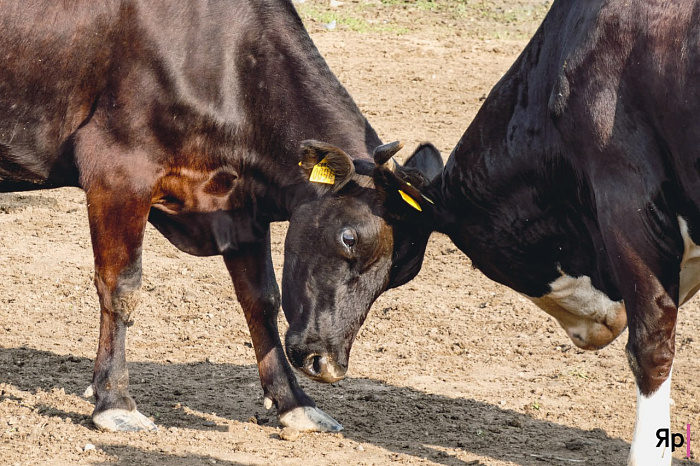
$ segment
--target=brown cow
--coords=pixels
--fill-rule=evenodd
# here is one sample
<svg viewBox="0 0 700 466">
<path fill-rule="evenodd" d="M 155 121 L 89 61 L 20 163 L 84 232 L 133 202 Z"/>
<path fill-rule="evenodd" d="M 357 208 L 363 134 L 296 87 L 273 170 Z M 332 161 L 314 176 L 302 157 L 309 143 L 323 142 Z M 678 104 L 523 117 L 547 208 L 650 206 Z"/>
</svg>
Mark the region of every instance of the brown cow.
<svg viewBox="0 0 700 466">
<path fill-rule="evenodd" d="M 223 255 L 250 329 L 267 407 L 276 405 L 281 423 L 298 429 L 337 430 L 342 427 L 318 408 L 299 386 L 281 346 L 276 322 L 280 299 L 270 256 L 269 222 L 288 219 L 299 207 L 318 198 L 324 188 L 306 183 L 298 169 L 300 141 L 309 138 L 323 139 L 341 147 L 355 158 L 368 158 L 381 142 L 315 48 L 289 0 L 170 1 L 166 0 L 69 0 L 58 2 L 31 0 L 0 2 L 0 192 L 79 186 L 86 192 L 95 263 L 95 281 L 101 305 L 100 338 L 91 390 L 97 399 L 92 419 L 100 429 L 123 431 L 153 429 L 155 424 L 138 412 L 129 391 L 124 339 L 138 300 L 141 278 L 141 247 L 147 220 L 178 247 L 194 255 Z"/>
</svg>

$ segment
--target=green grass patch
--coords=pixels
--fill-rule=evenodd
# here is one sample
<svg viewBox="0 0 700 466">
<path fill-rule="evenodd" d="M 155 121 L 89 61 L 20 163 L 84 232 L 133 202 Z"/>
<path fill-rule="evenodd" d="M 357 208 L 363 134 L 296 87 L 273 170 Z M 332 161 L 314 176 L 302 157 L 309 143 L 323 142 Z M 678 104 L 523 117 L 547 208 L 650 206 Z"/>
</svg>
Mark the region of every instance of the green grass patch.
<svg viewBox="0 0 700 466">
<path fill-rule="evenodd" d="M 302 4 L 294 4 L 305 23 L 326 24 L 335 21 L 336 29 L 361 33 L 389 33 L 397 35 L 403 35 L 419 31 L 425 27 L 449 35 L 451 31 L 459 30 L 475 37 L 485 38 L 527 38 L 532 34 L 548 11 L 551 1 L 499 3 L 488 0 L 381 0 L 377 2 L 366 2 L 352 3 L 348 1 L 336 8 L 331 8 L 325 0 L 308 0 Z"/>
<path fill-rule="evenodd" d="M 399 35 L 407 34 L 410 30 L 406 27 L 397 25 L 390 22 L 383 22 L 377 19 L 369 20 L 362 16 L 362 12 L 367 9 L 367 5 L 354 8 L 343 6 L 339 8 L 330 10 L 326 8 L 320 7 L 309 2 L 296 5 L 297 10 L 304 21 L 310 21 L 323 24 L 328 24 L 334 21 L 336 22 L 336 28 L 343 30 L 349 30 L 360 33 L 377 32 L 387 32 Z"/>
</svg>

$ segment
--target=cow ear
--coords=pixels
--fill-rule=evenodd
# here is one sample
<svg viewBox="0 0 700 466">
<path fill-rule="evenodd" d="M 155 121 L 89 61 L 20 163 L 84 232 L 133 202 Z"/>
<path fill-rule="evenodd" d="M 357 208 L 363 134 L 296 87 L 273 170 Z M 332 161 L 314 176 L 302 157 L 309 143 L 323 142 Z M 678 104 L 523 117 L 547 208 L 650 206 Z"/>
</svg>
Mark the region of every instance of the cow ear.
<svg viewBox="0 0 700 466">
<path fill-rule="evenodd" d="M 427 180 L 432 181 L 441 173 L 444 167 L 444 163 L 441 155 L 439 151 L 432 143 L 424 142 L 419 145 L 411 156 L 406 161 L 403 166 L 412 168 L 420 172 Z"/>
<path fill-rule="evenodd" d="M 224 196 L 229 194 L 233 188 L 238 177 L 238 173 L 234 170 L 229 168 L 220 168 L 211 174 L 204 186 L 203 190 L 205 193 L 217 196 Z"/>
<path fill-rule="evenodd" d="M 399 166 L 390 168 L 385 165 L 378 165 L 373 174 L 375 186 L 383 203 L 388 216 L 397 220 L 411 220 L 422 221 L 426 220 L 432 215 L 434 204 L 432 200 L 421 193 L 420 188 L 407 179 Z"/>
<path fill-rule="evenodd" d="M 306 178 L 312 183 L 317 184 L 319 188 L 325 187 L 329 189 L 333 192 L 337 192 L 352 178 L 355 173 L 353 161 L 348 154 L 339 148 L 323 142 L 312 140 L 306 140 L 302 142 L 302 152 L 299 164 Z"/>
<path fill-rule="evenodd" d="M 376 147 L 373 155 L 375 166 L 373 174 L 375 185 L 389 217 L 395 219 L 408 220 L 412 219 L 424 221 L 433 213 L 433 201 L 424 195 L 420 190 L 423 186 L 427 184 L 442 170 L 443 164 L 439 151 L 430 143 L 425 143 L 419 146 L 409 158 L 403 167 L 394 161 L 393 156 L 404 146 L 399 141 Z"/>
</svg>

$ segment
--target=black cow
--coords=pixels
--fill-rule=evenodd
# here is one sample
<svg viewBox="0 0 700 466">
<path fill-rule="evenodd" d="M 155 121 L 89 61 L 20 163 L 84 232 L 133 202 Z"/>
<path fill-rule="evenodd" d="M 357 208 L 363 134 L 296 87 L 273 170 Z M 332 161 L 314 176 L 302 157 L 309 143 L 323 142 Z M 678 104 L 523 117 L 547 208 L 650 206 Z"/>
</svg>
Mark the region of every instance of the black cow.
<svg viewBox="0 0 700 466">
<path fill-rule="evenodd" d="M 271 262 L 269 223 L 285 219 L 326 191 L 323 184 L 309 185 L 298 171 L 300 141 L 311 137 L 332 142 L 359 159 L 368 158 L 381 141 L 316 50 L 289 0 L 187 1 L 152 0 L 72 1 L 53 2 L 30 0 L 0 2 L 0 192 L 74 186 L 85 189 L 95 261 L 95 281 L 101 304 L 100 338 L 91 391 L 97 399 L 92 418 L 99 429 L 123 431 L 153 429 L 155 424 L 138 412 L 129 392 L 124 340 L 140 290 L 142 238 L 148 220 L 180 249 L 195 255 L 223 255 L 250 329 L 267 408 L 275 404 L 282 424 L 305 430 L 339 430 L 341 426 L 318 408 L 299 386 L 286 359 L 276 326 L 280 297 Z"/>
<path fill-rule="evenodd" d="M 291 326 L 285 344 L 294 365 L 316 377 L 310 358 L 346 361 L 354 338 L 373 298 L 386 288 L 402 283 L 417 273 L 430 231 L 444 231 L 485 275 L 525 295 L 557 319 L 577 346 L 592 350 L 609 344 L 629 325 L 627 355 L 638 386 L 637 422 L 629 460 L 631 465 L 671 464 L 670 449 L 657 448 L 656 430 L 669 427 L 669 401 L 677 308 L 697 292 L 700 282 L 700 126 L 694 123 L 700 116 L 700 0 L 665 2 L 633 0 L 592 1 L 556 0 L 536 34 L 506 75 L 498 82 L 453 151 L 441 176 L 423 190 L 407 183 L 403 174 L 379 157 L 373 174 L 376 191 L 373 215 L 347 215 L 339 228 L 331 229 L 310 249 L 302 249 L 303 228 L 292 219 L 286 254 L 283 287 L 283 307 Z M 339 231 L 362 232 L 351 247 L 338 248 Z M 346 305 L 345 296 L 358 293 L 368 297 L 361 308 Z M 362 274 L 374 274 L 373 286 L 357 289 L 356 280 Z M 302 287 L 292 277 L 324 277 Z M 378 267 L 355 268 L 370 257 Z M 329 213 L 318 209 L 316 216 L 323 217 Z M 382 264 L 388 256 L 392 269 Z"/>
</svg>

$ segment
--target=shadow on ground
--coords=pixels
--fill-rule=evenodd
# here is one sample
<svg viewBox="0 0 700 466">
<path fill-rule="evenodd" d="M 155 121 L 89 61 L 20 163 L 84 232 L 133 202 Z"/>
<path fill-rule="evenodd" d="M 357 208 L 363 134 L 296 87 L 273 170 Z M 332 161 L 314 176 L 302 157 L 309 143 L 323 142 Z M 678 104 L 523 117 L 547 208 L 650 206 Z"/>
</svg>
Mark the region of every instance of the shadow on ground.
<svg viewBox="0 0 700 466">
<path fill-rule="evenodd" d="M 432 395 L 411 388 L 394 386 L 369 379 L 349 379 L 330 386 L 304 383 L 306 390 L 322 408 L 344 424 L 346 438 L 375 445 L 387 450 L 446 465 L 480 464 L 460 460 L 444 449 L 455 449 L 518 464 L 574 464 L 617 465 L 625 463 L 629 444 L 621 439 L 611 438 L 602 429 L 584 430 L 532 418 L 517 412 L 473 400 Z M 204 414 L 212 413 L 234 422 L 248 422 L 252 415 L 271 427 L 279 426 L 273 413 L 266 413 L 260 404 L 262 396 L 256 367 L 209 363 L 171 364 L 135 362 L 130 364 L 131 391 L 143 412 L 154 418 L 161 428 L 173 427 L 206 431 L 223 430 L 227 427 L 205 422 Z M 30 392 L 63 388 L 67 394 L 82 394 L 91 376 L 92 360 L 27 348 L 0 348 L 0 381 Z M 132 459 L 136 454 L 141 464 L 203 464 L 206 457 L 172 455 L 143 451 L 128 446 L 102 445 L 105 451 L 119 456 L 126 451 Z M 92 429 L 88 415 L 61 411 L 46 406 L 42 415 L 68 417 L 75 423 Z M 235 464 L 218 461 L 217 464 Z"/>
</svg>

